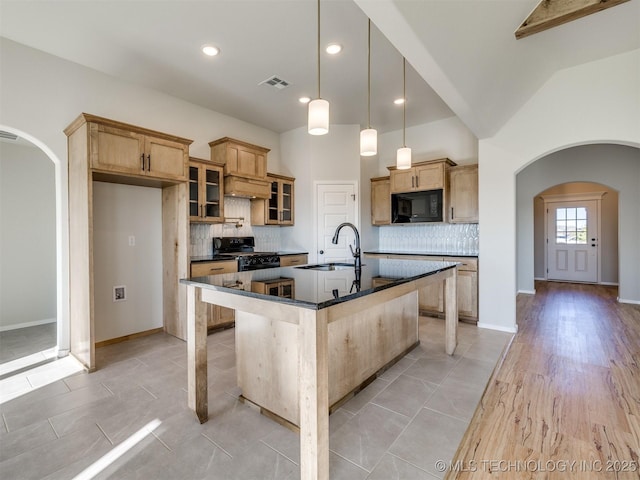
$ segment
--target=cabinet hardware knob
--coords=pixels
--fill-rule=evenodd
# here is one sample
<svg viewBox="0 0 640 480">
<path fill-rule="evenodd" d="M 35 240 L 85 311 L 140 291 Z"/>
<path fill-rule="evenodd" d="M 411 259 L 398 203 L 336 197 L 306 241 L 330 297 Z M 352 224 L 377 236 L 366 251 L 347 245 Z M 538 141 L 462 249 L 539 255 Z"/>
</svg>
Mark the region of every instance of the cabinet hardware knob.
<svg viewBox="0 0 640 480">
<path fill-rule="evenodd" d="M 224 267 L 218 267 L 214 268 L 211 268 L 210 271 L 213 271 L 224 270 Z"/>
</svg>

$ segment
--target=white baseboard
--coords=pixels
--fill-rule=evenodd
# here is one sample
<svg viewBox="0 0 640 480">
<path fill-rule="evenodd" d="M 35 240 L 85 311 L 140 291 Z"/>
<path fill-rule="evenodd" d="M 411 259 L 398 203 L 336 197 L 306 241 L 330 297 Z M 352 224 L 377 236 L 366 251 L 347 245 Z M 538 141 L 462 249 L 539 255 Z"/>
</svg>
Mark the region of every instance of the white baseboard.
<svg viewBox="0 0 640 480">
<path fill-rule="evenodd" d="M 541 277 L 534 277 L 534 280 L 537 281 L 545 281 L 548 279 Z"/>
<path fill-rule="evenodd" d="M 535 295 L 536 293 L 535 289 L 533 290 L 518 290 L 517 293 L 520 294 Z"/>
<path fill-rule="evenodd" d="M 491 324 L 480 322 L 478 322 L 477 325 L 478 328 L 482 328 L 501 331 L 511 333 L 517 333 L 518 329 L 517 323 L 514 327 L 507 327 L 500 325 Z"/>
<path fill-rule="evenodd" d="M 609 286 L 619 286 L 619 283 L 615 282 L 601 282 L 598 284 L 602 285 Z"/>
<path fill-rule="evenodd" d="M 639 300 L 623 299 L 619 297 L 617 299 L 619 303 L 629 304 L 640 305 L 640 301 Z"/>
<path fill-rule="evenodd" d="M 41 320 L 10 325 L 0 326 L 0 332 L 18 329 L 47 324 L 56 322 L 56 318 L 45 319 Z"/>
</svg>

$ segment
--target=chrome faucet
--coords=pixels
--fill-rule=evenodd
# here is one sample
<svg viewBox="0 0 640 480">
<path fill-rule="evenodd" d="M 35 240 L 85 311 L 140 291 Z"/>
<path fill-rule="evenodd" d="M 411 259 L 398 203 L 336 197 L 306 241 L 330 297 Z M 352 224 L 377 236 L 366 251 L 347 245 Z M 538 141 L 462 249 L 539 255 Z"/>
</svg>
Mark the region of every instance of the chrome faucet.
<svg viewBox="0 0 640 480">
<path fill-rule="evenodd" d="M 340 230 L 344 227 L 347 226 L 352 228 L 355 234 L 356 245 L 355 252 L 350 243 L 349 247 L 354 258 L 354 266 L 357 270 L 361 268 L 361 255 L 360 238 L 359 233 L 356 227 L 351 223 L 346 222 L 341 224 L 337 227 L 332 240 L 332 244 L 337 244 Z"/>
</svg>

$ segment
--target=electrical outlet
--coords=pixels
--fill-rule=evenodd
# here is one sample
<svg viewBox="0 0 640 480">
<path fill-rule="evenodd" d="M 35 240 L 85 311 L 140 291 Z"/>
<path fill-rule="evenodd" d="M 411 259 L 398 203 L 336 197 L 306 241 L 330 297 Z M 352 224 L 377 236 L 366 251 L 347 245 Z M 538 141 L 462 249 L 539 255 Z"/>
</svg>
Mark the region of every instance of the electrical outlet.
<svg viewBox="0 0 640 480">
<path fill-rule="evenodd" d="M 113 289 L 113 302 L 118 302 L 127 300 L 126 299 L 126 286 L 122 285 L 123 286 L 114 286 Z"/>
<path fill-rule="evenodd" d="M 135 236 L 131 235 L 128 238 L 128 242 L 129 246 L 135 246 L 136 241 Z"/>
</svg>

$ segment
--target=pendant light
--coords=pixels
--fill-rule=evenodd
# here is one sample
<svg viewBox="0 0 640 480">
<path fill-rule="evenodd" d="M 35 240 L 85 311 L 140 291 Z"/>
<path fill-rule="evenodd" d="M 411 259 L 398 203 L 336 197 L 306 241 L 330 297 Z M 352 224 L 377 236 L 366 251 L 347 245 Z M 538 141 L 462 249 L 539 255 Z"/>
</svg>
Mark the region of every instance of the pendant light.
<svg viewBox="0 0 640 480">
<path fill-rule="evenodd" d="M 320 91 L 320 0 L 317 0 L 317 62 L 318 84 L 318 98 L 309 102 L 308 107 L 308 133 L 312 135 L 323 135 L 328 133 L 329 127 L 329 102 L 321 98 Z"/>
<path fill-rule="evenodd" d="M 400 170 L 407 169 L 411 168 L 411 148 L 406 147 L 405 139 L 406 127 L 406 61 L 403 56 L 403 96 L 404 100 L 403 105 L 403 147 L 399 148 L 397 151 L 396 168 Z"/>
<path fill-rule="evenodd" d="M 362 130 L 360 133 L 360 156 L 372 156 L 377 154 L 377 131 L 371 128 L 370 121 L 370 107 L 371 85 L 371 21 L 369 18 L 368 23 L 368 101 L 368 111 L 367 128 Z"/>
</svg>

